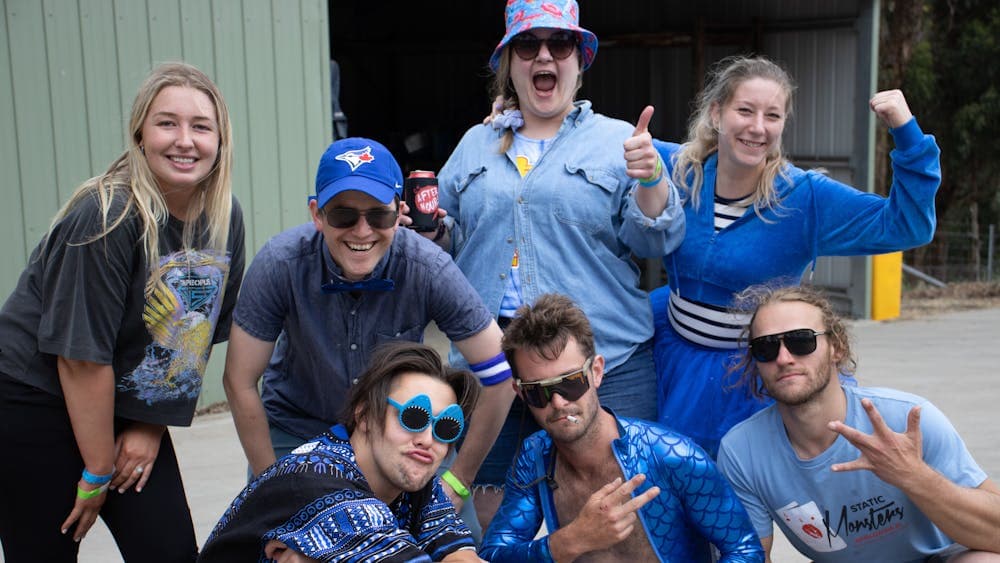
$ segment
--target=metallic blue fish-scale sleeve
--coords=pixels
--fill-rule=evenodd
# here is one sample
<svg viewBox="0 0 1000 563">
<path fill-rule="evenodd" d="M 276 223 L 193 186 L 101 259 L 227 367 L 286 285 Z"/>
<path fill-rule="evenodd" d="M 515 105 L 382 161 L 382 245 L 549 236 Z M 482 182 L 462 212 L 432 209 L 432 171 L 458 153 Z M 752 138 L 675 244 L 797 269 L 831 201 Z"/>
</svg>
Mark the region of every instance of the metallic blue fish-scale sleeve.
<svg viewBox="0 0 1000 563">
<path fill-rule="evenodd" d="M 548 546 L 548 537 L 534 540 L 544 518 L 538 484 L 532 484 L 537 478 L 536 474 L 539 470 L 532 454 L 534 450 L 526 441 L 522 450 L 507 476 L 502 504 L 493 518 L 484 536 L 480 556 L 487 561 L 521 563 L 526 561 L 539 562 L 552 561 Z"/>
<path fill-rule="evenodd" d="M 661 558 L 672 561 L 686 561 L 699 559 L 703 545 L 691 539 L 691 527 L 719 549 L 722 562 L 764 562 L 764 551 L 745 510 L 729 484 L 706 453 L 689 439 L 662 427 L 654 426 L 633 436 L 642 441 L 652 454 L 641 458 L 646 471 L 648 478 L 646 483 L 659 485 L 663 489 L 665 484 L 669 484 L 680 503 L 680 510 L 662 510 L 651 519 L 649 532 L 661 549 Z M 670 546 L 669 553 L 662 553 L 663 546 Z"/>
</svg>

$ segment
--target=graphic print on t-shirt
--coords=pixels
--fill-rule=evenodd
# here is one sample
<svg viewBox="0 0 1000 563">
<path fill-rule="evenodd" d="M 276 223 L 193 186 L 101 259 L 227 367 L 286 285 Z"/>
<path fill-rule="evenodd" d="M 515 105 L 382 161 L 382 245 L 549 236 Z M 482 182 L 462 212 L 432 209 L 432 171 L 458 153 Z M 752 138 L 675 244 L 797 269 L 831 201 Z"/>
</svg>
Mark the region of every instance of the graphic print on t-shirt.
<svg viewBox="0 0 1000 563">
<path fill-rule="evenodd" d="M 199 395 L 204 371 L 222 304 L 222 295 L 229 268 L 229 258 L 198 250 L 182 250 L 161 258 L 156 285 L 144 306 L 143 319 L 152 341 L 145 349 L 144 358 L 135 369 L 121 380 L 119 389 L 150 405 L 164 401 L 196 399 Z"/>
<path fill-rule="evenodd" d="M 797 537 L 811 548 L 818 552 L 829 552 L 843 550 L 848 546 L 841 537 L 831 533 L 815 501 L 811 501 L 806 504 L 799 506 L 797 502 L 793 501 L 791 503 L 777 510 L 786 525 Z"/>
</svg>

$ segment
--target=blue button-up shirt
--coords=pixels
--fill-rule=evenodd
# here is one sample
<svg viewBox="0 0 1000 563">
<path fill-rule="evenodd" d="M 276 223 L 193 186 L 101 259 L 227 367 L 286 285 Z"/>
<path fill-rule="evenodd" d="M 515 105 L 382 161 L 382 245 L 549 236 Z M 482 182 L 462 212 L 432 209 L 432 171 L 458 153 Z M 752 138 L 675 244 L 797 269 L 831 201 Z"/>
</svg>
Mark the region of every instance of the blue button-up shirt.
<svg viewBox="0 0 1000 563">
<path fill-rule="evenodd" d="M 376 345 L 393 340 L 422 341 L 425 328 L 432 321 L 453 341 L 466 339 L 486 329 L 492 317 L 450 257 L 427 239 L 405 228 L 398 228 L 389 250 L 372 272 L 372 277 L 393 279 L 395 290 L 384 292 L 362 292 L 356 298 L 349 293 L 324 294 L 320 287 L 340 271 L 331 258 L 322 234 L 310 222 L 279 234 L 265 244 L 248 268 L 234 314 L 234 321 L 251 336 L 277 345 L 263 377 L 262 396 L 269 423 L 304 439 L 320 434 L 337 421 L 353 380 L 363 372 Z"/>
</svg>

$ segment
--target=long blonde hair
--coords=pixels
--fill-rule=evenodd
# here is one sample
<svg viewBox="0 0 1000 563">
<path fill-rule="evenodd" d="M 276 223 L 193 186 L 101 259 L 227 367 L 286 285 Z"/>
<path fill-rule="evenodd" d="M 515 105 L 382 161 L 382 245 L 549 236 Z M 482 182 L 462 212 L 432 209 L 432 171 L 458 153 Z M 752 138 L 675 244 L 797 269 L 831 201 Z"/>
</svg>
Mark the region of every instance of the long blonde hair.
<svg viewBox="0 0 1000 563">
<path fill-rule="evenodd" d="M 190 87 L 207 95 L 215 107 L 219 130 L 219 148 L 213 168 L 200 184 L 189 208 L 182 236 L 182 245 L 186 250 L 193 246 L 195 238 L 204 232 L 208 247 L 221 254 L 225 253 L 228 240 L 232 202 L 231 184 L 232 146 L 231 124 L 226 104 L 219 90 L 207 75 L 190 64 L 176 62 L 162 64 L 153 69 L 139 89 L 132 105 L 128 128 L 128 145 L 124 152 L 112 162 L 105 172 L 82 183 L 57 213 L 50 226 L 49 231 L 82 201 L 89 197 L 97 197 L 102 217 L 102 231 L 82 244 L 88 244 L 101 239 L 116 228 L 133 212 L 138 216 L 146 261 L 151 274 L 155 273 L 159 260 L 159 226 L 165 224 L 169 216 L 167 205 L 142 150 L 142 128 L 152 102 L 163 89 L 169 86 Z M 122 211 L 115 217 L 110 216 L 115 195 L 123 190 L 128 194 Z M 151 275 L 146 285 L 147 296 L 152 291 L 155 281 Z"/>
<path fill-rule="evenodd" d="M 697 108 L 690 118 L 686 142 L 674 156 L 673 181 L 685 194 L 695 209 L 699 204 L 699 195 L 703 180 L 703 166 L 706 159 L 718 150 L 719 133 L 713 123 L 712 112 L 714 108 L 722 108 L 730 101 L 740 84 L 754 78 L 770 79 L 780 86 L 786 95 L 785 120 L 792 116 L 792 98 L 795 86 L 790 76 L 782 67 L 764 57 L 733 56 L 721 60 L 715 65 L 706 85 L 697 98 Z M 763 209 L 777 206 L 778 202 L 774 186 L 775 178 L 783 172 L 788 163 L 779 140 L 768 154 L 763 172 L 747 202 L 752 204 L 756 213 L 760 215 Z"/>
<path fill-rule="evenodd" d="M 503 99 L 503 110 L 513 110 L 519 108 L 519 100 L 511 78 L 511 52 L 512 48 L 509 43 L 502 50 L 498 65 L 490 85 L 491 100 L 495 100 L 500 95 Z M 504 154 L 513 143 L 514 133 L 513 129 L 507 128 L 501 138 L 499 153 Z M 580 66 L 580 70 L 574 94 L 582 87 L 583 67 L 583 58 L 580 53 L 580 48 L 578 44 L 574 55 Z"/>
</svg>

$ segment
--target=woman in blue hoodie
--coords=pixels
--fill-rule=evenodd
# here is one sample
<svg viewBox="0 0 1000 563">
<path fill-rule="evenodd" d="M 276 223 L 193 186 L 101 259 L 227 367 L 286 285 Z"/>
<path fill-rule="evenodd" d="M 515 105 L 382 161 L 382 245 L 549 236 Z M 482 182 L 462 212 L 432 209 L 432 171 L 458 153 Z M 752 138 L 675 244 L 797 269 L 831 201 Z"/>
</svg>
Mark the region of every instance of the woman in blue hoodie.
<svg viewBox="0 0 1000 563">
<path fill-rule="evenodd" d="M 680 144 L 654 141 L 664 165 L 685 199 L 686 235 L 681 245 L 663 258 L 670 284 L 650 293 L 655 325 L 654 351 L 658 380 L 659 421 L 693 438 L 714 457 L 721 437 L 734 425 L 767 405 L 741 390 L 731 389 L 726 374 L 747 319 L 728 311 L 733 295 L 751 285 L 778 279 L 796 285 L 808 266 L 819 257 L 878 254 L 913 248 L 930 242 L 935 228 L 934 196 L 940 183 L 939 150 L 933 137 L 922 133 L 899 90 L 879 92 L 870 101 L 871 110 L 889 127 L 896 147 L 891 154 L 893 173 L 892 190 L 887 198 L 857 190 L 815 171 L 805 171 L 790 164 L 783 155 L 781 142 L 785 124 L 792 111 L 793 81 L 779 65 L 762 57 L 734 57 L 720 62 L 700 97 L 698 108 L 691 118 L 687 142 Z"/>
</svg>

